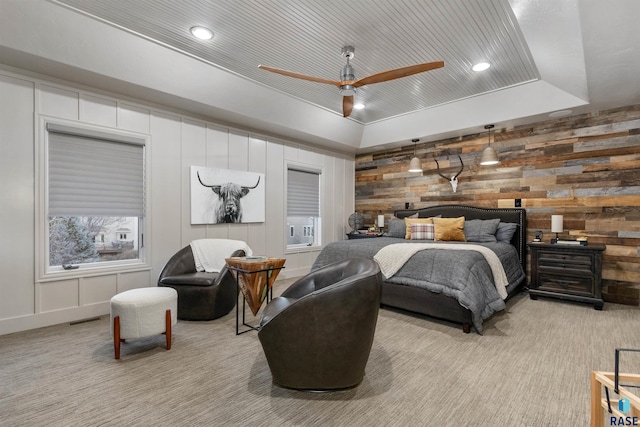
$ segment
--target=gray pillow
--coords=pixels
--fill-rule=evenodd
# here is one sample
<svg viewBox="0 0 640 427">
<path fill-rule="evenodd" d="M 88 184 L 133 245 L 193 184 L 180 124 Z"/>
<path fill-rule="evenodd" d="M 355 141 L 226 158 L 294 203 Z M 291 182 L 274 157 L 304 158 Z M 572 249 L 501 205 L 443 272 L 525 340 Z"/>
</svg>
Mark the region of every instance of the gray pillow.
<svg viewBox="0 0 640 427">
<path fill-rule="evenodd" d="M 464 231 L 467 242 L 496 242 L 496 232 L 500 223 L 500 219 L 493 219 L 485 220 L 476 219 L 472 220 L 466 220 L 464 224 Z"/>
<path fill-rule="evenodd" d="M 503 242 L 510 243 L 511 240 L 519 224 L 513 223 L 500 222 L 495 235 L 498 242 Z"/>
<path fill-rule="evenodd" d="M 389 237 L 398 237 L 404 239 L 406 231 L 406 225 L 404 219 L 400 219 L 395 217 L 391 217 L 388 223 L 388 233 L 387 233 Z"/>
</svg>

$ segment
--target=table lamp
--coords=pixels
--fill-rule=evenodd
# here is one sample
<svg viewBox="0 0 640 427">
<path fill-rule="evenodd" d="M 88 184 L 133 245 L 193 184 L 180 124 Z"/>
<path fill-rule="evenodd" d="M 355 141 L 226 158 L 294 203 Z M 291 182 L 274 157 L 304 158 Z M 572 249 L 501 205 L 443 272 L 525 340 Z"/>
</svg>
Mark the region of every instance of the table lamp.
<svg viewBox="0 0 640 427">
<path fill-rule="evenodd" d="M 555 239 L 551 239 L 551 243 L 553 244 L 557 244 L 558 240 L 558 233 L 562 233 L 563 231 L 563 216 L 561 215 L 552 215 L 551 220 L 551 232 L 556 233 L 556 237 Z"/>
</svg>

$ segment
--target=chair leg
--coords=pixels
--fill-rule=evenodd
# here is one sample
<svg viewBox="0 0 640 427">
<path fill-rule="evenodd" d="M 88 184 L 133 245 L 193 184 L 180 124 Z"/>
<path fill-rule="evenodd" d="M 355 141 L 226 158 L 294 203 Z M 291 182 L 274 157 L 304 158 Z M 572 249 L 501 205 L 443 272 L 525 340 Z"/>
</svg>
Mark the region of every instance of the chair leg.
<svg viewBox="0 0 640 427">
<path fill-rule="evenodd" d="M 120 334 L 120 321 L 119 316 L 115 316 L 113 320 L 114 321 L 113 330 L 113 339 L 115 355 L 115 359 L 118 360 L 120 359 L 120 341 L 121 343 Z"/>
<path fill-rule="evenodd" d="M 172 321 L 171 316 L 171 310 L 169 309 L 167 310 L 166 311 L 166 333 L 165 331 L 166 339 L 166 346 L 167 350 L 170 350 L 171 348 L 172 333 L 171 328 Z"/>
</svg>

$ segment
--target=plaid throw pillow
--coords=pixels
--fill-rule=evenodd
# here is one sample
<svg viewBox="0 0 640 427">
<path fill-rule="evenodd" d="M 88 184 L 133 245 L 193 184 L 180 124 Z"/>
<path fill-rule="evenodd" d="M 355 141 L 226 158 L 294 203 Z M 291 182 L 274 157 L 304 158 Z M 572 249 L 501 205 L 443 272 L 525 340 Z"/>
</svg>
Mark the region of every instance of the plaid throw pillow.
<svg viewBox="0 0 640 427">
<path fill-rule="evenodd" d="M 434 223 L 415 223 L 411 225 L 411 233 L 410 240 L 434 240 Z"/>
</svg>

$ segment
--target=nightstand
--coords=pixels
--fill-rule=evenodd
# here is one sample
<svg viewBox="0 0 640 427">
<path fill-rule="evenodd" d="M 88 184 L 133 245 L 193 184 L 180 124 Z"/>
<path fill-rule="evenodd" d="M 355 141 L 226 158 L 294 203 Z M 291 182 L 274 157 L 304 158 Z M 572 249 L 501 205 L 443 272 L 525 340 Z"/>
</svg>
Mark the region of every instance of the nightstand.
<svg viewBox="0 0 640 427">
<path fill-rule="evenodd" d="M 372 232 L 369 232 L 365 233 L 348 233 L 346 234 L 349 240 L 354 239 L 374 238 L 383 236 L 383 232 L 376 233 Z"/>
<path fill-rule="evenodd" d="M 551 297 L 593 304 L 596 310 L 602 310 L 604 303 L 601 292 L 602 254 L 607 247 L 600 245 L 587 246 L 537 243 L 530 243 L 528 247 L 531 255 L 531 271 L 530 298 L 535 300 L 539 296 Z"/>
</svg>

